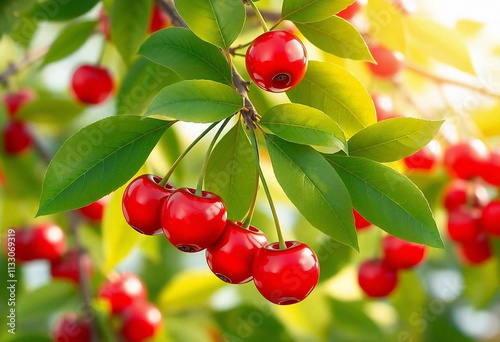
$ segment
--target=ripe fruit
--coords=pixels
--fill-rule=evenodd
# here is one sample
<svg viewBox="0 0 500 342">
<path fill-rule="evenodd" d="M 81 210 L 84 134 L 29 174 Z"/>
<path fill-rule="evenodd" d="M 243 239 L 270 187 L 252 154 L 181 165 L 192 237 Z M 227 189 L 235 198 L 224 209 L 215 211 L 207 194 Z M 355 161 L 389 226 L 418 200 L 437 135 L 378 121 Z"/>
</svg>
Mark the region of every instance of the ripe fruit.
<svg viewBox="0 0 500 342">
<path fill-rule="evenodd" d="M 320 272 L 318 260 L 315 254 L 311 248 L 303 243 L 295 241 L 286 241 L 286 249 L 282 250 L 279 249 L 279 243 L 272 243 L 258 250 L 254 259 L 253 270 L 254 283 L 259 291 L 263 296 L 274 304 L 285 305 L 297 303 L 305 299 L 312 291 L 317 284 Z"/>
<path fill-rule="evenodd" d="M 357 0 L 354 2 L 349 6 L 345 9 L 338 13 L 337 12 L 337 16 L 341 17 L 346 20 L 350 20 L 362 9 L 362 5 L 359 0 Z"/>
<path fill-rule="evenodd" d="M 383 95 L 372 95 L 372 99 L 374 103 L 375 108 L 378 121 L 381 121 L 397 117 L 400 117 L 400 115 L 394 112 L 394 105 L 392 100 L 389 96 Z"/>
<path fill-rule="evenodd" d="M 151 235 L 160 234 L 162 231 L 160 219 L 161 214 L 162 200 L 170 197 L 175 188 L 172 184 L 167 183 L 165 187 L 161 187 L 158 185 L 161 181 L 160 177 L 152 175 L 141 175 L 132 181 L 127 187 L 124 193 L 122 203 L 122 209 L 125 219 L 130 226 L 139 232 L 146 235 Z"/>
<path fill-rule="evenodd" d="M 492 253 L 491 246 L 488 239 L 485 235 L 482 235 L 476 239 L 476 240 L 462 244 L 459 248 L 459 252 L 466 263 L 474 265 L 480 264 L 488 260 L 492 257 Z"/>
<path fill-rule="evenodd" d="M 413 170 L 431 170 L 439 163 L 441 156 L 441 146 L 437 141 L 433 140 L 430 143 L 412 155 L 408 157 L 404 158 L 404 162 L 408 169 Z"/>
<path fill-rule="evenodd" d="M 28 128 L 25 123 L 16 121 L 8 122 L 4 128 L 3 137 L 4 141 L 4 149 L 6 154 L 13 155 L 17 155 L 21 154 L 29 149 L 33 145 L 33 140 Z"/>
<path fill-rule="evenodd" d="M 90 324 L 88 320 L 81 318 L 74 312 L 69 312 L 71 313 L 67 313 L 58 320 L 52 329 L 52 333 L 53 341 L 58 342 L 91 342 L 91 335 Z"/>
<path fill-rule="evenodd" d="M 367 63 L 368 68 L 369 68 L 373 75 L 377 76 L 381 78 L 391 78 L 397 75 L 401 70 L 403 66 L 403 62 L 404 58 L 402 54 L 398 52 L 390 50 L 382 46 L 371 46 L 370 50 L 373 57 L 378 64 Z"/>
<path fill-rule="evenodd" d="M 66 238 L 61 228 L 53 223 L 38 224 L 32 228 L 16 230 L 16 261 L 28 261 L 40 259 L 55 260 L 59 259 L 66 252 Z"/>
<path fill-rule="evenodd" d="M 358 281 L 361 288 L 368 296 L 376 298 L 388 296 L 396 288 L 398 281 L 398 276 L 396 270 L 388 266 L 382 260 L 369 260 L 362 263 L 358 272 Z"/>
<path fill-rule="evenodd" d="M 465 179 L 469 179 L 481 174 L 484 166 L 488 158 L 488 150 L 482 141 L 475 139 L 466 141 L 448 147 L 445 152 L 444 164 L 449 174 L 454 177 Z"/>
<path fill-rule="evenodd" d="M 482 185 L 475 183 L 470 183 L 461 179 L 455 179 L 445 188 L 444 201 L 444 205 L 449 212 L 454 211 L 469 204 L 474 207 L 483 207 L 489 202 L 490 198 L 487 189 Z"/>
<path fill-rule="evenodd" d="M 162 322 L 162 316 L 160 311 L 154 306 L 145 302 L 139 302 L 125 309 L 122 314 L 122 320 L 123 324 L 121 330 L 121 334 L 125 341 L 130 342 L 139 342 L 144 341 L 154 336 L 158 331 Z"/>
<path fill-rule="evenodd" d="M 202 196 L 197 196 L 194 189 L 188 188 L 181 188 L 174 191 L 170 197 L 165 200 L 161 212 L 161 224 L 165 235 L 170 242 L 181 251 L 188 252 L 198 252 L 210 246 L 221 236 L 226 224 L 227 215 L 225 205 L 220 197 L 214 193 L 203 191 Z"/>
<path fill-rule="evenodd" d="M 447 228 L 450 239 L 457 242 L 470 242 L 475 240 L 481 235 L 481 231 L 479 222 L 480 218 L 480 210 L 474 209 L 468 211 L 462 208 L 452 212 L 449 215 Z"/>
<path fill-rule="evenodd" d="M 255 39 L 247 50 L 246 57 L 246 65 L 248 73 L 256 85 L 267 91 L 274 92 L 284 92 L 296 86 L 302 79 L 306 72 L 308 59 L 306 49 L 300 40 L 295 36 L 288 32 L 279 30 L 266 32 Z"/>
<path fill-rule="evenodd" d="M 67 279 L 72 281 L 78 284 L 80 279 L 79 268 L 79 255 L 77 249 L 71 249 L 61 258 L 51 262 L 51 273 L 52 277 L 57 278 Z M 84 253 L 81 258 L 84 271 L 87 275 L 87 279 L 91 278 L 93 271 L 93 267 L 92 262 L 88 254 Z"/>
<path fill-rule="evenodd" d="M 107 69 L 91 65 L 82 65 L 76 69 L 72 77 L 71 84 L 73 92 L 77 100 L 84 103 L 91 104 L 98 104 L 104 102 L 109 97 L 113 90 L 113 81 L 111 75 Z"/>
<path fill-rule="evenodd" d="M 242 284 L 252 280 L 252 266 L 255 255 L 259 249 L 268 244 L 268 240 L 265 234 L 251 225 L 248 229 L 243 228 L 241 222 L 237 222 L 227 221 L 225 229 L 221 236 L 214 244 L 207 248 L 206 253 L 207 262 L 212 272 L 222 280 L 229 283 L 236 284 Z"/>
<path fill-rule="evenodd" d="M 500 149 L 497 148 L 491 151 L 487 160 L 482 169 L 481 175 L 484 180 L 490 184 L 494 186 L 500 186 Z"/>
<path fill-rule="evenodd" d="M 35 96 L 32 90 L 28 89 L 21 89 L 14 93 L 9 93 L 3 96 L 3 100 L 7 108 L 7 111 L 11 118 L 13 118 L 21 107 L 25 104 L 30 102 L 34 100 Z"/>
<path fill-rule="evenodd" d="M 414 267 L 422 262 L 426 252 L 426 246 L 406 241 L 388 234 L 383 241 L 384 259 L 384 263 L 388 266 L 395 269 L 406 269 Z"/>
<path fill-rule="evenodd" d="M 108 280 L 102 285 L 98 291 L 98 297 L 107 299 L 111 306 L 111 311 L 115 314 L 120 313 L 135 302 L 145 302 L 147 299 L 147 291 L 145 286 L 141 280 L 135 275 L 131 273 L 122 273 L 115 278 Z"/>
<path fill-rule="evenodd" d="M 152 33 L 167 27 L 170 26 L 171 22 L 169 16 L 160 9 L 158 5 L 154 4 L 151 16 L 151 19 L 149 27 L 149 32 Z"/>
<path fill-rule="evenodd" d="M 481 223 L 482 227 L 486 233 L 497 236 L 500 236 L 500 201 L 494 201 L 483 208 L 482 212 Z"/>
<path fill-rule="evenodd" d="M 363 217 L 354 209 L 353 210 L 354 218 L 355 222 L 355 226 L 357 230 L 361 230 L 365 228 L 367 228 L 371 226 L 371 223 L 368 221 Z"/>
<path fill-rule="evenodd" d="M 106 196 L 94 202 L 87 206 L 86 206 L 79 209 L 77 210 L 90 221 L 99 223 L 102 220 L 103 216 L 104 209 L 109 201 L 109 196 Z"/>
</svg>

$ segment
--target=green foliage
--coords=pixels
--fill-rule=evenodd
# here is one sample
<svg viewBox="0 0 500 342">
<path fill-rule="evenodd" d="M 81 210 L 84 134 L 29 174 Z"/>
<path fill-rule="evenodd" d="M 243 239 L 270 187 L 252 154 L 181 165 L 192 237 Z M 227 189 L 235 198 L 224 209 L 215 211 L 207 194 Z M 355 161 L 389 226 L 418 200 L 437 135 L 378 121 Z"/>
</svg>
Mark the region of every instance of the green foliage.
<svg viewBox="0 0 500 342">
<path fill-rule="evenodd" d="M 74 119 L 81 114 L 84 109 L 83 106 L 70 100 L 46 97 L 42 97 L 23 106 L 17 114 L 16 116 L 21 119 L 37 123 L 55 123 L 59 124 L 63 122 L 68 122 Z"/>
<path fill-rule="evenodd" d="M 68 0 L 64 1 L 56 0 L 43 0 L 37 3 L 36 3 L 30 11 L 30 14 L 40 20 L 49 21 L 66 21 L 80 16 L 91 10 L 98 2 L 98 0 Z"/>
<path fill-rule="evenodd" d="M 282 19 L 290 20 L 292 21 L 301 23 L 306 22 L 315 22 L 329 17 L 341 11 L 354 2 L 353 0 L 334 0 L 336 1 L 328 0 L 284 0 L 282 10 Z"/>
</svg>

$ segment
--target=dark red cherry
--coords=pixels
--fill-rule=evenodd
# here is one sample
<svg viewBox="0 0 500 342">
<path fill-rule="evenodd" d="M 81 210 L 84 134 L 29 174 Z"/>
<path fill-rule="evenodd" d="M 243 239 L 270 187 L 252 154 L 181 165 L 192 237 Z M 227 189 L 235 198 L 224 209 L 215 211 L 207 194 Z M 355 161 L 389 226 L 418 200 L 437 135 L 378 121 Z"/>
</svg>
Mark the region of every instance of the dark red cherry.
<svg viewBox="0 0 500 342">
<path fill-rule="evenodd" d="M 481 171 L 481 175 L 483 179 L 491 185 L 499 187 L 500 185 L 500 147 L 491 151 Z"/>
<path fill-rule="evenodd" d="M 286 241 L 286 249 L 280 250 L 279 243 L 272 243 L 258 250 L 253 262 L 253 274 L 254 282 L 258 290 L 266 299 L 275 304 L 286 305 L 297 303 L 305 299 L 312 291 L 318 282 L 320 271 L 318 260 L 315 254 L 311 248 L 303 243 L 295 241 Z"/>
<path fill-rule="evenodd" d="M 337 16 L 341 17 L 346 20 L 350 20 L 361 10 L 363 6 L 360 2 L 361 1 L 357 0 L 350 5 L 345 9 L 338 13 L 337 12 Z"/>
<path fill-rule="evenodd" d="M 354 218 L 355 222 L 355 226 L 358 231 L 361 230 L 362 230 L 371 226 L 371 223 L 368 221 L 363 217 L 354 209 L 353 210 Z"/>
<path fill-rule="evenodd" d="M 122 322 L 121 335 L 126 342 L 140 342 L 148 340 L 156 335 L 159 330 L 162 323 L 162 316 L 160 311 L 154 306 L 146 302 L 138 302 L 124 310 L 121 316 L 122 318 Z"/>
<path fill-rule="evenodd" d="M 445 150 L 444 164 L 449 174 L 454 177 L 465 179 L 469 179 L 482 174 L 482 170 L 488 159 L 489 154 L 487 148 L 483 142 L 477 139 L 473 139 L 450 146 Z"/>
<path fill-rule="evenodd" d="M 107 100 L 113 91 L 113 81 L 111 75 L 107 69 L 91 65 L 82 65 L 75 70 L 72 77 L 71 84 L 73 93 L 78 101 L 89 104 L 99 104 Z"/>
<path fill-rule="evenodd" d="M 153 33 L 157 31 L 170 26 L 171 25 L 171 21 L 169 16 L 161 10 L 157 4 L 154 4 L 153 7 L 150 24 L 149 27 L 149 33 Z"/>
<path fill-rule="evenodd" d="M 284 92 L 294 87 L 301 81 L 305 74 L 307 69 L 307 53 L 305 48 L 301 41 L 294 35 L 286 31 L 270 31 L 261 35 L 254 40 L 248 49 L 246 55 L 246 67 L 249 74 L 255 84 L 266 91 L 275 92 Z"/>
<path fill-rule="evenodd" d="M 381 78 L 392 78 L 396 76 L 401 70 L 403 66 L 404 57 L 401 53 L 394 51 L 378 45 L 379 46 L 371 46 L 370 51 L 373 57 L 378 64 L 368 63 L 366 64 L 372 73 L 374 75 Z"/>
<path fill-rule="evenodd" d="M 385 297 L 392 293 L 398 284 L 398 275 L 396 270 L 390 267 L 380 260 L 369 260 L 362 263 L 358 272 L 358 281 L 361 288 L 367 295 L 374 298 Z"/>
<path fill-rule="evenodd" d="M 171 243 L 180 250 L 186 252 L 198 252 L 212 245 L 223 233 L 226 223 L 227 215 L 226 208 L 222 199 L 214 193 L 203 191 L 202 196 L 195 195 L 195 189 L 187 188 L 181 188 L 174 191 L 170 197 L 164 201 L 161 214 L 161 222 L 164 234 Z"/>
<path fill-rule="evenodd" d="M 59 259 L 55 260 L 51 262 L 51 274 L 53 278 L 66 279 L 78 284 L 80 280 L 79 267 L 79 255 L 77 249 L 71 249 L 63 256 Z M 87 279 L 91 279 L 93 272 L 93 265 L 89 255 L 87 253 L 83 253 L 81 257 L 82 265 L 84 271 Z"/>
<path fill-rule="evenodd" d="M 489 260 L 493 256 L 492 249 L 490 243 L 488 239 L 485 235 L 480 235 L 476 240 L 472 241 L 459 245 L 459 252 L 463 260 L 468 264 L 472 265 L 476 265 L 481 264 Z"/>
<path fill-rule="evenodd" d="M 4 128 L 3 135 L 4 150 L 6 154 L 13 155 L 18 155 L 23 153 L 27 151 L 31 147 L 33 143 L 33 139 L 31 134 L 26 124 L 22 122 L 12 121 L 8 122 Z"/>
<path fill-rule="evenodd" d="M 17 113 L 20 108 L 24 105 L 34 100 L 35 99 L 35 95 L 31 89 L 21 89 L 16 92 L 4 95 L 3 100 L 7 108 L 7 112 L 12 119 Z"/>
<path fill-rule="evenodd" d="M 108 300 L 110 304 L 112 313 L 116 314 L 122 312 L 134 303 L 139 302 L 145 302 L 147 299 L 147 291 L 143 282 L 135 275 L 131 273 L 122 273 L 113 278 L 106 281 L 98 290 L 98 297 L 103 298 Z"/>
<path fill-rule="evenodd" d="M 106 196 L 94 202 L 87 206 L 78 209 L 79 212 L 90 221 L 93 222 L 98 223 L 102 221 L 104 210 L 106 206 L 109 201 L 109 196 Z"/>
<path fill-rule="evenodd" d="M 465 206 L 478 207 L 483 207 L 491 200 L 487 189 L 483 185 L 476 183 L 471 183 L 461 179 L 455 179 L 445 188 L 444 197 L 444 204 L 446 209 L 451 212 Z"/>
<path fill-rule="evenodd" d="M 472 209 L 468 210 L 463 208 L 455 210 L 449 214 L 448 222 L 447 226 L 448 230 L 448 234 L 451 240 L 464 243 L 466 242 L 475 241 L 481 234 L 481 230 L 480 223 L 481 213 L 479 209 Z"/>
<path fill-rule="evenodd" d="M 384 263 L 394 269 L 406 269 L 414 267 L 421 263 L 424 258 L 426 251 L 426 246 L 406 241 L 388 234 L 383 241 L 384 259 Z"/>
<path fill-rule="evenodd" d="M 500 236 L 500 201 L 497 200 L 492 202 L 485 207 L 484 207 L 482 211 L 481 222 L 482 227 L 486 233 L 496 236 Z"/>
<path fill-rule="evenodd" d="M 268 244 L 268 240 L 265 234 L 251 225 L 248 229 L 243 228 L 241 222 L 237 222 L 227 221 L 225 229 L 221 236 L 214 244 L 207 248 L 206 253 L 207 262 L 212 272 L 222 280 L 229 283 L 236 284 L 242 284 L 252 280 L 252 266 L 255 255 L 259 249 Z"/>
<path fill-rule="evenodd" d="M 76 312 L 71 312 L 65 314 L 57 321 L 52 329 L 52 336 L 54 342 L 91 342 L 91 337 L 90 320 L 78 316 Z"/>
<path fill-rule="evenodd" d="M 440 143 L 432 139 L 430 143 L 412 155 L 408 157 L 404 158 L 404 162 L 407 168 L 411 170 L 421 170 L 428 171 L 433 169 L 439 164 L 441 157 L 442 152 Z"/>
</svg>

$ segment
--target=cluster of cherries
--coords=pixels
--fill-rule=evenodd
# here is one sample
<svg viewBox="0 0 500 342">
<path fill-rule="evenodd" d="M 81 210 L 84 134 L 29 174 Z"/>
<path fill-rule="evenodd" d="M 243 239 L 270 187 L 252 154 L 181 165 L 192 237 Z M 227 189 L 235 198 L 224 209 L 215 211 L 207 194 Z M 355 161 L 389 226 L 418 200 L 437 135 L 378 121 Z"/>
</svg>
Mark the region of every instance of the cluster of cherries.
<svg viewBox="0 0 500 342">
<path fill-rule="evenodd" d="M 175 188 L 171 183 L 161 184 L 161 178 L 153 175 L 142 175 L 132 181 L 128 186 L 123 197 L 123 211 L 125 219 L 134 229 L 143 234 L 152 235 L 163 233 L 170 242 L 181 251 L 190 253 L 206 250 L 206 260 L 213 273 L 225 282 L 233 284 L 242 284 L 253 280 L 260 293 L 267 299 L 276 304 L 285 305 L 299 302 L 308 296 L 317 284 L 319 277 L 319 265 L 316 255 L 306 244 L 295 241 L 286 241 L 286 248 L 281 249 L 279 243 L 269 243 L 264 233 L 252 226 L 244 227 L 242 223 L 227 220 L 226 206 L 223 201 L 217 194 L 205 191 L 198 193 L 192 188 Z"/>
<path fill-rule="evenodd" d="M 3 129 L 3 136 L 4 152 L 9 155 L 17 155 L 22 154 L 30 149 L 33 144 L 33 139 L 28 126 L 26 123 L 16 117 L 22 106 L 34 100 L 35 95 L 30 89 L 20 89 L 19 91 L 7 94 L 2 98 L 7 111 L 8 117 L 8 121 Z"/>
</svg>

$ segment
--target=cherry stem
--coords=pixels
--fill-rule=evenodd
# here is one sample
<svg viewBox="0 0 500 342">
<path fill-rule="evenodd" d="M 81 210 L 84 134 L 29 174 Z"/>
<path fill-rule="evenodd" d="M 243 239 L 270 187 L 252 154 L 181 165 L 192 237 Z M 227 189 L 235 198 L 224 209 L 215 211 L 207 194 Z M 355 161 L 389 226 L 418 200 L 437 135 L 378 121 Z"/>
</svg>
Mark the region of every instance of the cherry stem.
<svg viewBox="0 0 500 342">
<path fill-rule="evenodd" d="M 202 196 L 203 187 L 203 183 L 210 156 L 215 145 L 215 144 L 225 127 L 229 122 L 231 118 L 232 117 L 228 117 L 223 123 L 218 130 L 211 142 L 207 150 L 207 151 L 203 164 L 200 176 L 198 182 L 195 194 L 197 196 Z"/>
<path fill-rule="evenodd" d="M 183 159 L 199 141 L 215 127 L 219 122 L 216 122 L 212 124 L 193 141 L 176 160 L 172 165 L 170 169 L 160 182 L 158 186 L 164 187 L 175 170 L 178 165 Z"/>
<path fill-rule="evenodd" d="M 99 57 L 97 65 L 102 66 L 104 57 L 105 55 L 106 49 L 107 39 L 104 35 L 103 37 L 103 41 L 100 54 Z"/>
<path fill-rule="evenodd" d="M 286 245 L 283 236 L 277 213 L 272 198 L 271 194 L 260 165 L 259 158 L 259 151 L 258 142 L 254 131 L 254 127 L 250 124 L 249 129 L 252 144 L 254 147 L 254 154 L 256 158 L 257 162 L 257 170 L 269 204 L 273 217 L 275 224 L 277 234 L 280 248 L 282 250 L 286 249 Z"/>
<path fill-rule="evenodd" d="M 254 149 L 252 149 L 253 151 L 254 157 L 256 164 L 256 179 L 253 198 L 247 214 L 243 222 L 242 227 L 246 229 L 249 227 L 255 210 L 258 195 L 259 185 L 259 171 L 258 166 L 260 162 L 260 160 L 258 150 Z"/>
<path fill-rule="evenodd" d="M 264 18 L 258 8 L 253 1 L 254 0 L 248 0 L 248 2 L 254 11 L 256 15 L 259 20 L 264 32 L 268 32 L 269 30 Z"/>
</svg>

